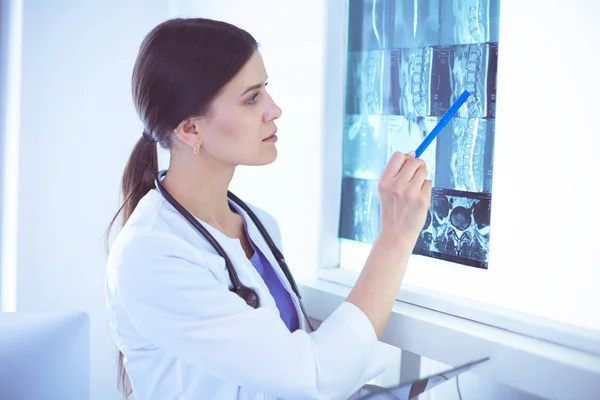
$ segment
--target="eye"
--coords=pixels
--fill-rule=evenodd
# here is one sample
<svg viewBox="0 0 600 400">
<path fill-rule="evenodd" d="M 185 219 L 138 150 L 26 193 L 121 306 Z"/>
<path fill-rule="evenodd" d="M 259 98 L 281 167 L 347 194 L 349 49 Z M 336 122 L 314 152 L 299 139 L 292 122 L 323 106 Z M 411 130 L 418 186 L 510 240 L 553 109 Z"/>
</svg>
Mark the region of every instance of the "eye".
<svg viewBox="0 0 600 400">
<path fill-rule="evenodd" d="M 259 92 L 258 92 L 256 93 L 252 96 L 252 97 L 247 100 L 247 104 L 255 104 L 256 101 L 259 94 Z"/>
</svg>

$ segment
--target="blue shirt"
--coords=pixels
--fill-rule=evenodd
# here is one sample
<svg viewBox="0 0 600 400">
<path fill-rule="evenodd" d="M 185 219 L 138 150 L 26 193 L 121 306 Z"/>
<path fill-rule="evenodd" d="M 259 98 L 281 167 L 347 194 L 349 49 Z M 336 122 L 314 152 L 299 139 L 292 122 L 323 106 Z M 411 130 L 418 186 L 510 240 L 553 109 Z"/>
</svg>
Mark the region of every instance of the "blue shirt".
<svg viewBox="0 0 600 400">
<path fill-rule="evenodd" d="M 281 318 L 291 332 L 293 332 L 299 328 L 299 321 L 296 309 L 289 293 L 283 285 L 277 274 L 267 259 L 252 241 L 249 234 L 246 221 L 241 213 L 236 210 L 243 219 L 246 236 L 254 252 L 250 260 L 252 264 L 264 281 L 275 301 L 280 313 Z M 280 268 L 278 264 L 276 267 Z"/>
</svg>

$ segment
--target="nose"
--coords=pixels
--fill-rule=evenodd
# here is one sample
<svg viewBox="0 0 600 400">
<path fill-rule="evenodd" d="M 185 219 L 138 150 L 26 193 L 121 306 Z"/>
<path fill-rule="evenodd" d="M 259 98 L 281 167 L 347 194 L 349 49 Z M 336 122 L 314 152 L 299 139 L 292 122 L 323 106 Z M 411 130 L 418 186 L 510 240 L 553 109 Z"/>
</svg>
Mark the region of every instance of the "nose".
<svg viewBox="0 0 600 400">
<path fill-rule="evenodd" d="M 265 122 L 269 122 L 277 119 L 281 116 L 282 112 L 281 108 L 276 104 L 270 95 L 269 96 L 269 100 L 267 108 L 264 115 Z"/>
</svg>

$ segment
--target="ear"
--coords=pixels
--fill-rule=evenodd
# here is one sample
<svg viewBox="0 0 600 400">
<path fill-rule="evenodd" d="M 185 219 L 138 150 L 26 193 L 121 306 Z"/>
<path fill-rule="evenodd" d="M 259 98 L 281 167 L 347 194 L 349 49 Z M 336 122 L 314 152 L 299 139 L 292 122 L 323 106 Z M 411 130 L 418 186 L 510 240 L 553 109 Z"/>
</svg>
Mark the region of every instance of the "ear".
<svg viewBox="0 0 600 400">
<path fill-rule="evenodd" d="M 184 120 L 176 127 L 174 131 L 178 138 L 184 143 L 193 148 L 197 144 L 201 141 L 202 124 L 202 120 L 198 118 L 189 118 Z"/>
</svg>

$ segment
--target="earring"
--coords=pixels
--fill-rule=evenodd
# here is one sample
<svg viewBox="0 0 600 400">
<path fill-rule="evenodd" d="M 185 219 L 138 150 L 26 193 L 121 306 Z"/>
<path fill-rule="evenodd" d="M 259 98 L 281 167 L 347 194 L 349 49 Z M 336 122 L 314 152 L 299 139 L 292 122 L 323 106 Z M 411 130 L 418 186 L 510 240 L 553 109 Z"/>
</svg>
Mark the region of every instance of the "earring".
<svg viewBox="0 0 600 400">
<path fill-rule="evenodd" d="M 198 155 L 199 154 L 200 146 L 200 142 L 198 142 L 200 141 L 196 142 L 193 148 L 193 151 L 195 155 Z"/>
</svg>

